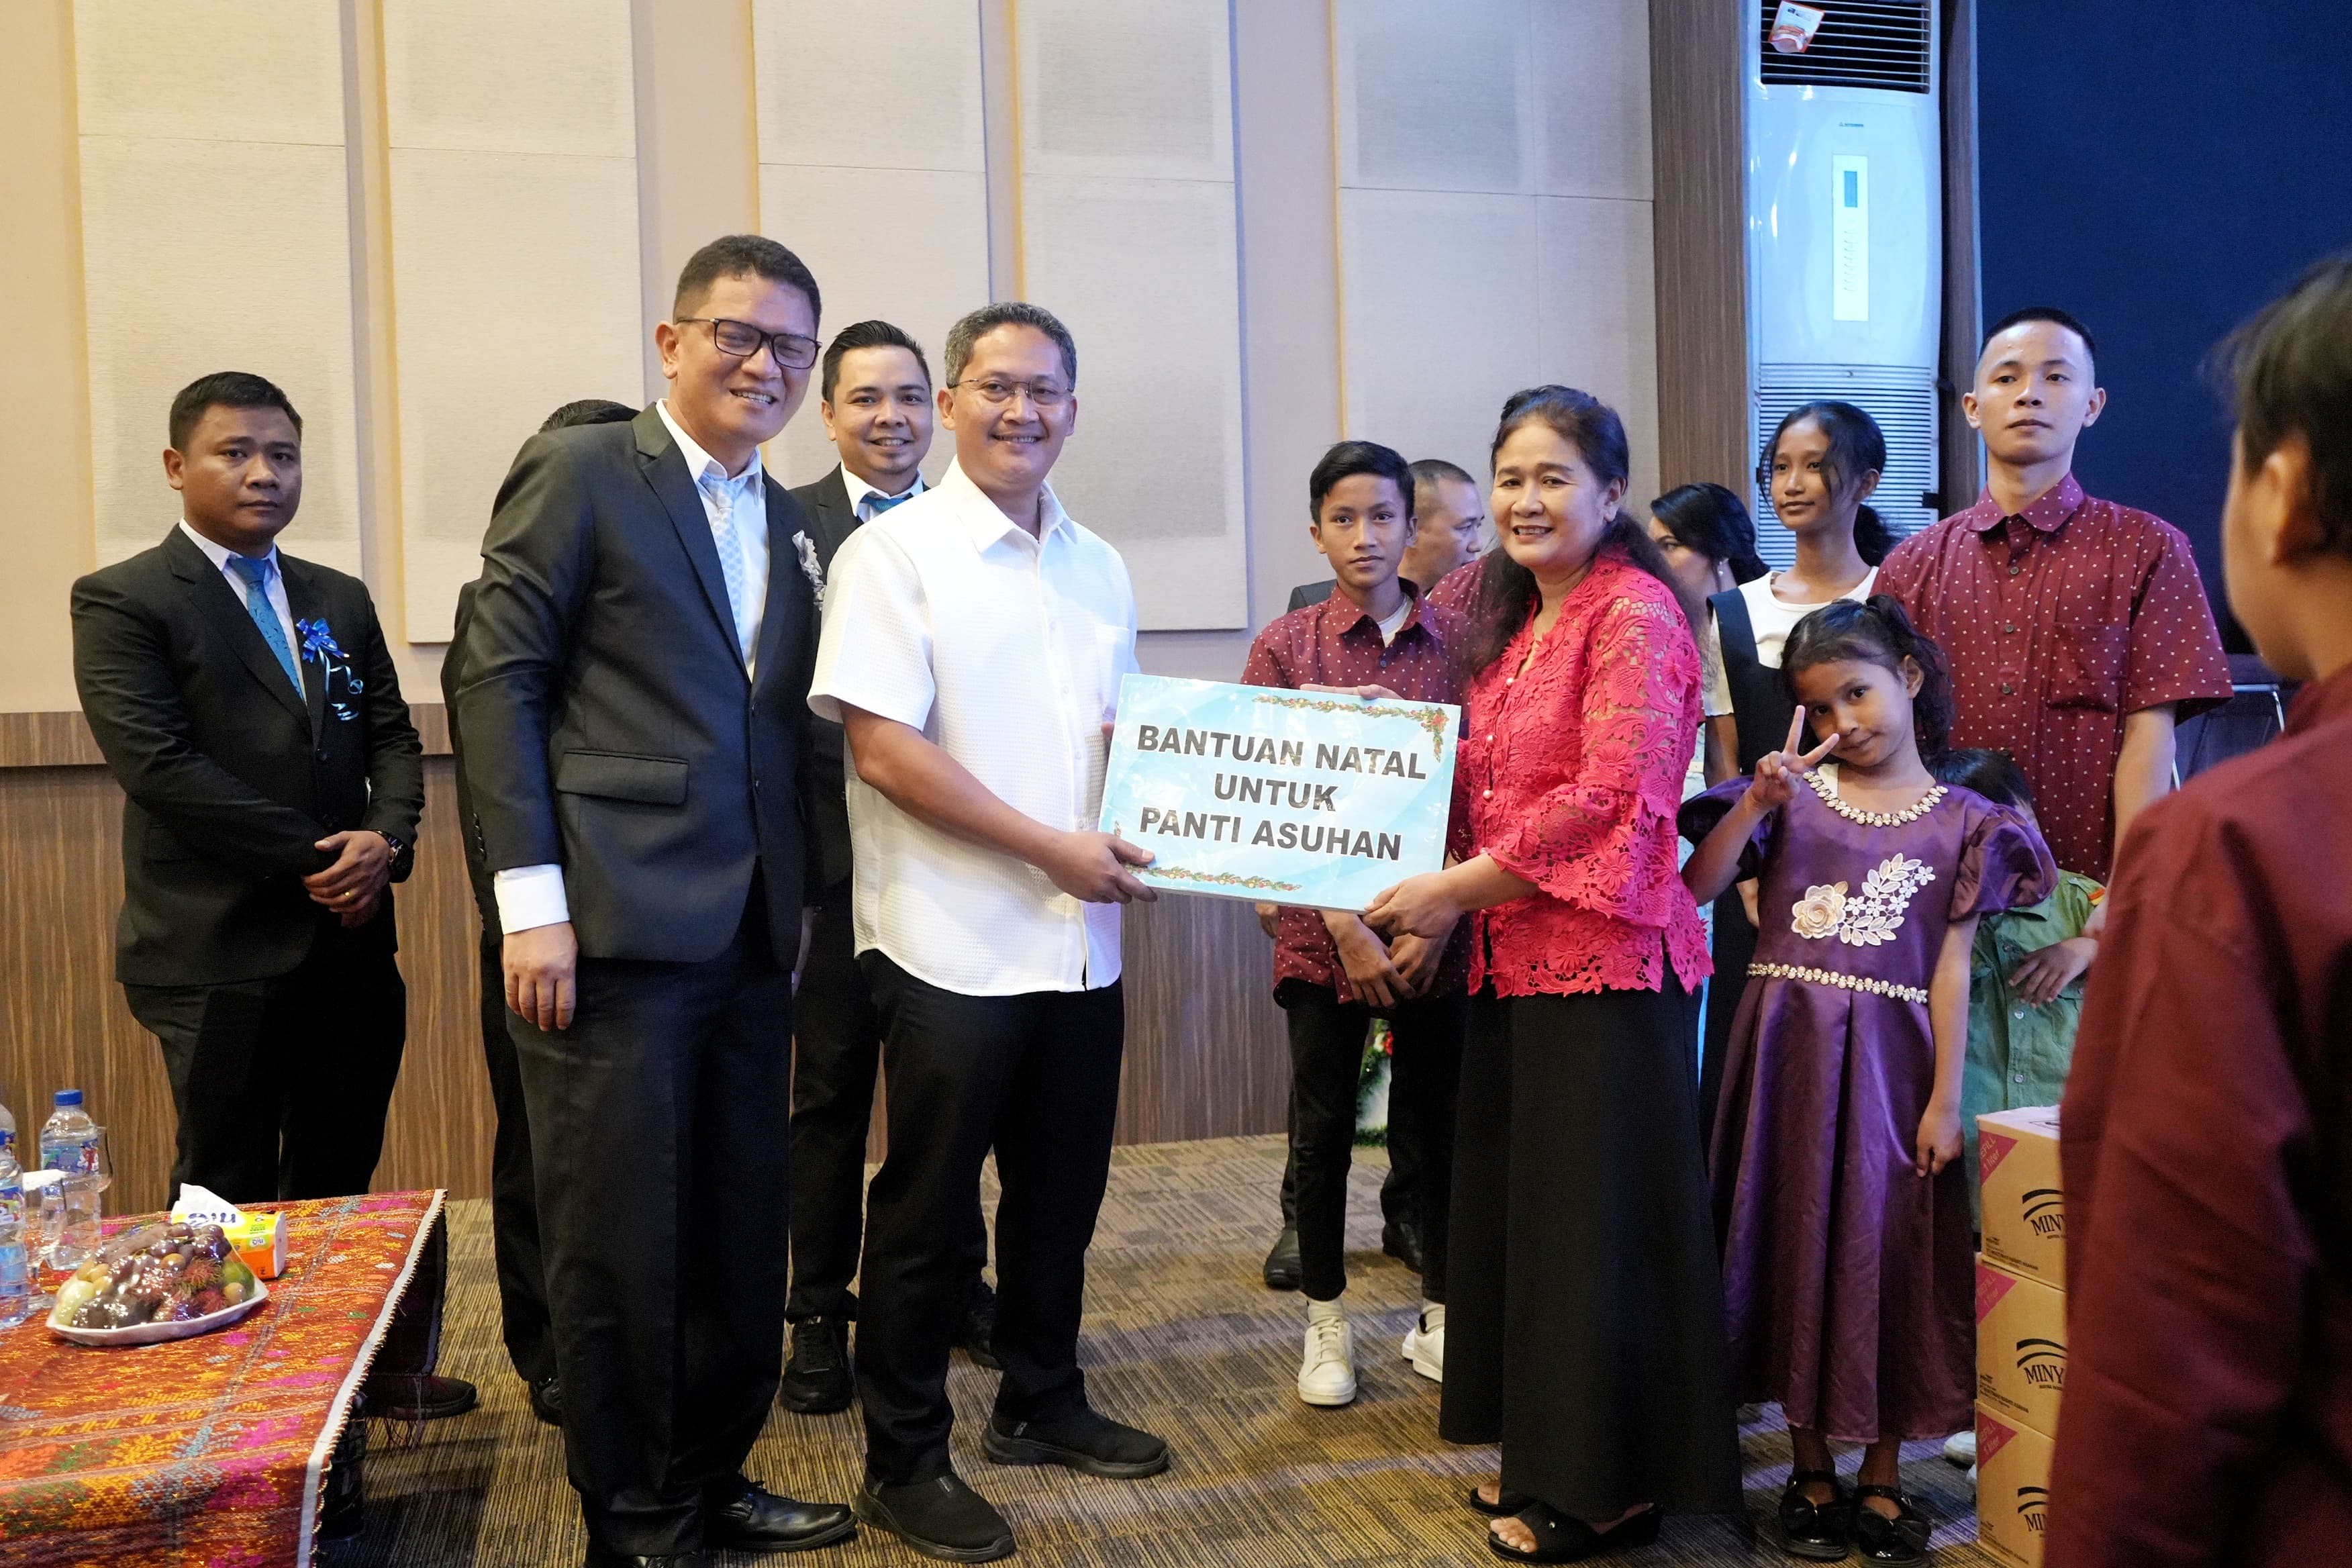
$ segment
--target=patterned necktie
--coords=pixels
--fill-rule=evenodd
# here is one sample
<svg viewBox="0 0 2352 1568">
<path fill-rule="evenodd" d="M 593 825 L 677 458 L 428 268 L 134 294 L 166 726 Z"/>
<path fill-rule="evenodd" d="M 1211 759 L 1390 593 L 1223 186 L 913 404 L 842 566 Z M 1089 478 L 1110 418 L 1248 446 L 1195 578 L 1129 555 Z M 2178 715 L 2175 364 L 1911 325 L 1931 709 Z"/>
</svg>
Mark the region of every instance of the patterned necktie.
<svg viewBox="0 0 2352 1568">
<path fill-rule="evenodd" d="M 241 555 L 231 555 L 227 564 L 246 583 L 246 606 L 261 636 L 293 684 L 297 696 L 304 695 L 301 678 L 284 630 L 265 590 L 274 563 L 268 559 L 257 560 Z"/>
<path fill-rule="evenodd" d="M 911 495 L 885 496 L 877 492 L 869 492 L 860 505 L 861 521 L 869 521 L 906 500 L 911 499 Z"/>
<path fill-rule="evenodd" d="M 735 486 L 722 476 L 706 473 L 698 485 L 708 501 L 713 537 L 730 601 L 730 617 L 734 624 L 739 654 L 748 657 L 751 637 L 745 617 L 747 602 L 741 546 L 733 514 Z"/>
</svg>

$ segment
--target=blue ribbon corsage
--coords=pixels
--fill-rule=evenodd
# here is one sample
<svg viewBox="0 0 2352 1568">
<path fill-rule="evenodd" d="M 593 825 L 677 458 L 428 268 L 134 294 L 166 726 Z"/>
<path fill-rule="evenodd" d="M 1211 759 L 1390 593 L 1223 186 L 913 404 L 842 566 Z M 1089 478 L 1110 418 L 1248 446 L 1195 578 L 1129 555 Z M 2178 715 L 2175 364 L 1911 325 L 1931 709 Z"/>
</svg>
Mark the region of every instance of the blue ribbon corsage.
<svg viewBox="0 0 2352 1568">
<path fill-rule="evenodd" d="M 339 646 L 323 616 L 296 621 L 296 630 L 301 640 L 301 655 L 306 661 L 317 661 L 329 679 L 339 672 L 342 677 L 346 698 L 362 694 L 365 687 L 349 663 L 349 655 Z M 355 721 L 358 712 L 348 701 L 331 699 L 328 705 L 341 721 Z"/>
</svg>

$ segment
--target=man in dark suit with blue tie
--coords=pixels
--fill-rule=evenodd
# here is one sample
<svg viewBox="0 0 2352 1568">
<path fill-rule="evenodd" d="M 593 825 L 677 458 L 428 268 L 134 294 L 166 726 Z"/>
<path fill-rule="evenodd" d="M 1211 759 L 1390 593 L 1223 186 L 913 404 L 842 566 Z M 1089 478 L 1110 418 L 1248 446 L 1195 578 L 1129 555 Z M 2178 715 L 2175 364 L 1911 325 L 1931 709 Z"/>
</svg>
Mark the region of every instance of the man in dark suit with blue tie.
<svg viewBox="0 0 2352 1568">
<path fill-rule="evenodd" d="M 526 442 L 496 501 L 470 613 L 456 705 L 469 796 L 501 923 L 504 987 L 528 1112 L 569 1469 L 588 1525 L 590 1563 L 706 1563 L 706 1550 L 768 1552 L 823 1545 L 855 1531 L 848 1510 L 778 1497 L 740 1473 L 777 1394 L 783 1333 L 792 992 L 817 878 L 809 868 L 807 698 L 818 626 L 814 592 L 799 557 L 800 508 L 764 473 L 758 452 L 800 405 L 817 354 L 818 287 L 801 259 L 774 241 L 742 234 L 716 240 L 689 258 L 656 341 L 670 395 L 628 422 L 548 431 Z"/>
<path fill-rule="evenodd" d="M 284 392 L 259 375 L 228 372 L 201 377 L 174 399 L 163 467 L 181 499 L 181 522 L 156 546 L 78 580 L 71 599 L 76 679 L 85 715 L 125 798 L 122 843 L 125 896 L 117 928 L 117 972 L 133 1016 L 160 1040 L 178 1118 L 173 1184 L 195 1182 L 236 1203 L 356 1194 L 368 1190 L 404 1043 L 406 994 L 396 964 L 391 883 L 406 878 L 424 796 L 421 751 L 367 587 L 355 577 L 279 552 L 274 542 L 299 509 L 302 481 L 300 419 Z"/>
</svg>

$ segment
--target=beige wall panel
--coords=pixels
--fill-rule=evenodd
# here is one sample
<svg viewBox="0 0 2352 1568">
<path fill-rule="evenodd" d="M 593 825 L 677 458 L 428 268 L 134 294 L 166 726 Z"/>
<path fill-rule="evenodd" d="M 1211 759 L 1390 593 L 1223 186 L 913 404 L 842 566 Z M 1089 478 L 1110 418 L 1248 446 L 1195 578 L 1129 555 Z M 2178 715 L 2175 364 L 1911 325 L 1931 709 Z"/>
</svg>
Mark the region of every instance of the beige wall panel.
<svg viewBox="0 0 2352 1568">
<path fill-rule="evenodd" d="M 1616 407 L 1626 427 L 1631 451 L 1630 500 L 1643 509 L 1659 492 L 1654 263 L 1651 206 L 1646 202 L 1547 198 L 1537 203 L 1541 297 L 1540 368 L 1543 378 L 1581 387 Z"/>
<path fill-rule="evenodd" d="M 80 129 L 85 134 L 343 145 L 344 134 L 340 7 L 327 0 L 77 0 L 73 6 Z"/>
<path fill-rule="evenodd" d="M 1023 170 L 1032 174 L 1088 174 L 1233 182 L 1230 16 L 1225 0 L 1173 0 L 1144 8 L 1099 0 L 1021 0 L 1017 8 Z"/>
<path fill-rule="evenodd" d="M 630 8 L 626 0 L 382 0 L 387 118 L 394 147 L 633 158 L 636 151 Z M 713 70 L 740 68 L 734 59 L 713 60 Z"/>
<path fill-rule="evenodd" d="M 903 0 L 884 13 L 832 0 L 753 0 L 760 161 L 763 164 L 985 172 L 979 5 L 976 0 Z"/>
<path fill-rule="evenodd" d="M 642 382 L 635 172 L 631 159 L 394 149 L 391 184 L 407 636 L 414 641 L 446 641 L 458 587 L 479 572 L 479 548 L 497 491 L 520 445 L 560 404 L 589 396 L 634 402 Z"/>
<path fill-rule="evenodd" d="M 1440 6 L 1419 0 L 1338 0 L 1336 77 L 1340 184 L 1407 189 L 1516 192 L 1533 189 L 1529 0 L 1451 0 Z"/>
<path fill-rule="evenodd" d="M 1642 0 L 1538 0 L 1532 7 L 1532 53 L 1538 139 L 1538 188 L 1542 194 L 1647 199 L 1653 195 L 1648 7 Z"/>
<path fill-rule="evenodd" d="M 816 277 L 824 302 L 822 336 L 854 322 L 879 316 L 899 325 L 922 343 L 935 378 L 940 377 L 945 335 L 955 319 L 989 300 L 986 175 L 981 172 L 767 165 L 761 167 L 761 230 L 799 253 Z M 819 416 L 814 375 L 803 410 L 766 451 L 772 472 L 793 486 L 818 479 L 836 459 Z M 951 459 L 951 438 L 941 431 L 923 471 L 935 479 Z M 901 224 L 920 229 L 920 245 L 893 242 L 892 232 Z"/>
<path fill-rule="evenodd" d="M 1440 456 L 1483 478 L 1495 422 L 1504 396 L 1539 379 L 1541 323 L 1534 205 L 1521 196 L 1436 192 L 1344 191 L 1341 203 L 1341 250 L 1347 275 L 1343 331 L 1347 344 L 1347 436 L 1396 447 L 1411 458 Z"/>
<path fill-rule="evenodd" d="M 187 382 L 216 369 L 248 369 L 281 384 L 305 419 L 305 498 L 283 543 L 290 552 L 353 573 L 360 571 L 349 225 L 342 146 L 85 135 L 80 138 L 83 258 L 88 315 L 97 558 L 110 563 L 157 542 L 177 519 L 177 502 L 160 468 L 170 399 Z"/>
</svg>

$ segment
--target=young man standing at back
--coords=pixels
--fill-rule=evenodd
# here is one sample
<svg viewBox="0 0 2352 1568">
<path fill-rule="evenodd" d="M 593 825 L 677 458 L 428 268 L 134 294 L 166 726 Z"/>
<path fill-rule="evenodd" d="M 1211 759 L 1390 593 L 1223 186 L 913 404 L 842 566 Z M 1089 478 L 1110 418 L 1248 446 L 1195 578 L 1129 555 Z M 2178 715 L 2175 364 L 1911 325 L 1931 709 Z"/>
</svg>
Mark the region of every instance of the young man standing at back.
<svg viewBox="0 0 2352 1568">
<path fill-rule="evenodd" d="M 1989 336 L 1963 410 L 1985 442 L 1989 481 L 1978 503 L 1903 542 L 1881 566 L 1877 591 L 1894 595 L 1948 656 L 1956 689 L 1955 747 L 2007 749 L 2028 777 L 2044 834 L 2061 867 L 2109 881 L 2115 847 L 2140 810 L 2170 789 L 2176 722 L 2231 695 L 2229 668 L 2187 540 L 2154 515 L 2087 496 L 2072 473 L 2076 441 L 2105 408 L 2089 331 L 2063 310 L 2032 306 L 2000 320 Z"/>
</svg>

